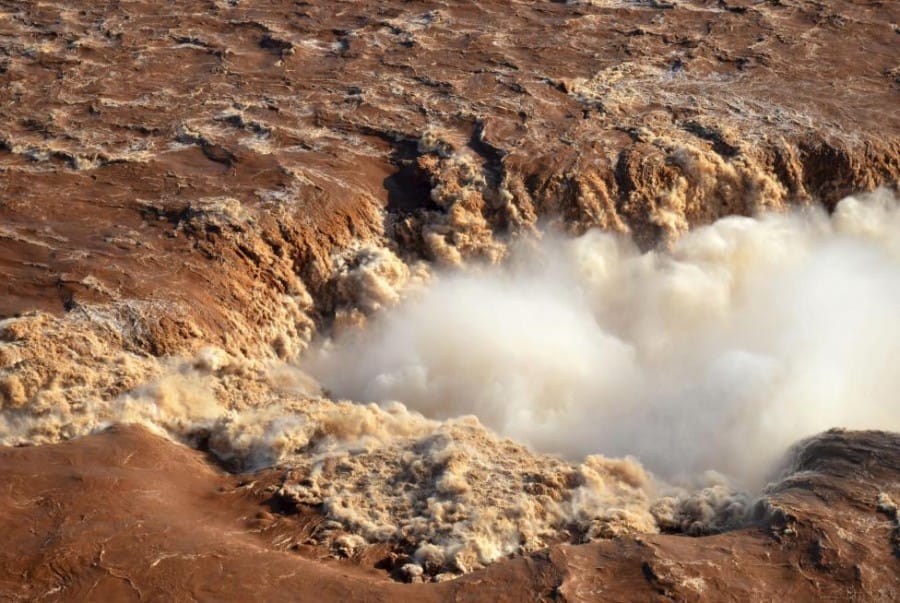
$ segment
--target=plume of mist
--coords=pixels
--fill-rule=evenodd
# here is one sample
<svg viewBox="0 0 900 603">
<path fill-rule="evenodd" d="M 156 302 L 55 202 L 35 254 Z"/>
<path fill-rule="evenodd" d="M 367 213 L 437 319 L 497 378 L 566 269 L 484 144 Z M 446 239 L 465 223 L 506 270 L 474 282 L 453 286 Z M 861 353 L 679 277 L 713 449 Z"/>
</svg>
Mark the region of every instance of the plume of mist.
<svg viewBox="0 0 900 603">
<path fill-rule="evenodd" d="M 831 427 L 900 429 L 900 263 L 900 207 L 891 192 L 880 191 L 843 200 L 831 215 L 817 209 L 754 218 L 730 217 L 686 234 L 670 250 L 643 252 L 621 237 L 594 231 L 574 240 L 548 236 L 514 246 L 509 262 L 499 267 L 475 267 L 438 275 L 361 329 L 344 332 L 308 354 L 302 365 L 336 396 L 361 401 L 397 401 L 438 420 L 472 413 L 494 430 L 542 450 L 579 458 L 587 454 L 634 455 L 659 475 L 671 480 L 715 468 L 748 487 L 757 487 L 791 442 Z"/>
</svg>

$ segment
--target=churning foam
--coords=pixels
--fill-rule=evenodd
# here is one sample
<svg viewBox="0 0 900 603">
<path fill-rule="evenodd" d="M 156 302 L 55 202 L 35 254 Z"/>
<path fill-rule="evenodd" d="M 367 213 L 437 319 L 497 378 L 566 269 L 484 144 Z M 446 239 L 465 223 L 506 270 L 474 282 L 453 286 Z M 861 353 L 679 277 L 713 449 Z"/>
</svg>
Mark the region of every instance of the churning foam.
<svg viewBox="0 0 900 603">
<path fill-rule="evenodd" d="M 714 468 L 751 487 L 758 485 L 788 446 L 798 439 L 832 427 L 900 429 L 900 209 L 892 193 L 879 191 L 843 200 L 830 216 L 818 208 L 756 218 L 730 217 L 686 234 L 670 251 L 640 252 L 629 240 L 595 231 L 569 241 L 551 237 L 517 244 L 504 266 L 472 268 L 440 275 L 360 330 L 344 332 L 309 355 L 303 365 L 336 396 L 361 401 L 399 401 L 438 420 L 472 413 L 491 428 L 542 450 L 579 458 L 587 454 L 635 455 L 652 470 L 670 479 Z"/>
<path fill-rule="evenodd" d="M 0 322 L 0 445 L 50 443 L 90 433 L 113 423 L 137 423 L 189 443 L 203 443 L 232 469 L 249 471 L 278 464 L 285 472 L 278 493 L 299 505 L 314 505 L 325 517 L 310 538 L 345 556 L 372 542 L 390 542 L 407 579 L 453 577 L 505 557 L 563 541 L 576 542 L 664 530 L 701 534 L 742 526 L 759 505 L 734 487 L 755 488 L 791 442 L 830 427 L 900 429 L 900 326 L 893 316 L 900 307 L 900 208 L 891 193 L 883 192 L 843 200 L 832 215 L 813 209 L 787 215 L 726 219 L 687 234 L 669 251 L 641 252 L 625 239 L 593 231 L 577 239 L 545 238 L 516 242 L 503 266 L 466 268 L 432 277 L 404 270 L 397 256 L 361 248 L 336 276 L 348 319 L 335 338 L 312 349 L 301 364 L 332 391 L 329 398 L 298 368 L 205 348 L 193 359 L 140 358 L 128 352 L 128 324 L 111 308 L 56 317 L 35 313 Z M 488 430 L 481 423 L 543 451 L 568 455 L 542 454 Z"/>
</svg>

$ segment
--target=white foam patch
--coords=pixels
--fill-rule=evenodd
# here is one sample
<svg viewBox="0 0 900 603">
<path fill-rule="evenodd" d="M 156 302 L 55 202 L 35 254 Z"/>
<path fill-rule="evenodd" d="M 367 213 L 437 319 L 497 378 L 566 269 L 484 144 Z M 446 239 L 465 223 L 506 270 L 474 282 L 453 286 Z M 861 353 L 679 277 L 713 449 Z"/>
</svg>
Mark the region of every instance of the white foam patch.
<svg viewBox="0 0 900 603">
<path fill-rule="evenodd" d="M 472 413 L 491 428 L 540 449 L 579 458 L 587 454 L 635 455 L 652 470 L 670 478 L 716 468 L 748 486 L 757 486 L 788 446 L 798 439 L 832 427 L 900 429 L 900 289 L 900 210 L 892 193 L 882 191 L 843 200 L 831 216 L 819 210 L 757 218 L 730 217 L 684 235 L 669 252 L 640 252 L 629 241 L 596 231 L 571 241 L 552 238 L 518 245 L 504 267 L 466 269 L 440 275 L 360 330 L 346 332 L 309 354 L 302 365 L 338 397 L 362 401 L 396 400 L 439 420 Z"/>
</svg>

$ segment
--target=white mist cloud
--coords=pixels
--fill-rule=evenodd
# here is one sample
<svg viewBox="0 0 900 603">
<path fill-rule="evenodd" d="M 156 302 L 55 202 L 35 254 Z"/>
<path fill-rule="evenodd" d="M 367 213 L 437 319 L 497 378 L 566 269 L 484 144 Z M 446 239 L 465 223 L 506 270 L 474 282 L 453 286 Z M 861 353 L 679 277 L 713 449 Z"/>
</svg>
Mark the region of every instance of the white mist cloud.
<svg viewBox="0 0 900 603">
<path fill-rule="evenodd" d="M 793 441 L 831 427 L 900 429 L 900 209 L 892 194 L 883 191 L 842 201 L 832 217 L 813 209 L 800 214 L 728 218 L 685 235 L 671 251 L 641 253 L 627 241 L 595 231 L 573 240 L 552 239 L 518 246 L 506 266 L 442 274 L 396 307 L 382 312 L 363 330 L 347 332 L 308 355 L 303 365 L 335 395 L 361 401 L 397 400 L 436 419 L 473 414 L 495 430 L 542 450 L 580 457 L 586 454 L 635 455 L 653 470 L 669 478 L 714 468 L 755 486 Z"/>
</svg>

